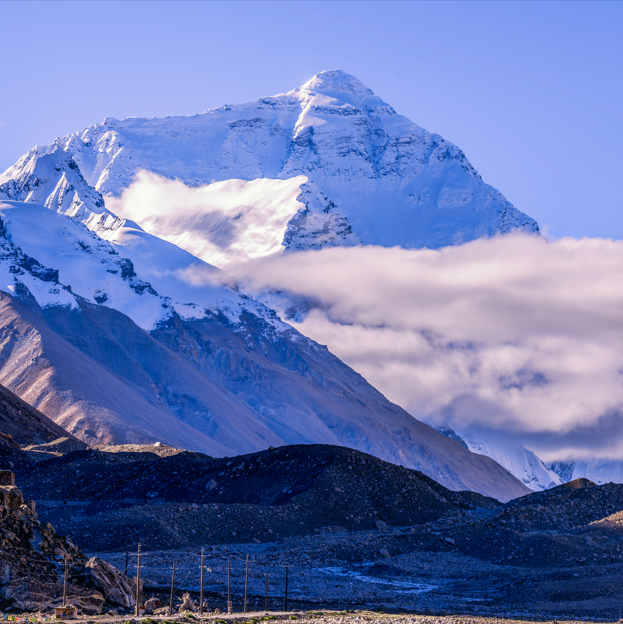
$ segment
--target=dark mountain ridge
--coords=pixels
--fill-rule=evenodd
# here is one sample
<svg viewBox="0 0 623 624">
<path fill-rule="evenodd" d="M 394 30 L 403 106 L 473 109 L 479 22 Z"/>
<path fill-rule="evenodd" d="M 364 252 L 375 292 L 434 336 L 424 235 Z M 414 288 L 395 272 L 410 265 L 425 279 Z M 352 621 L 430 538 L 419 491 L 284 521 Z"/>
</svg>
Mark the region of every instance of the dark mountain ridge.
<svg viewBox="0 0 623 624">
<path fill-rule="evenodd" d="M 138 539 L 153 547 L 166 542 L 170 547 L 224 541 L 272 540 L 276 537 L 313 533 L 327 527 L 340 527 L 352 530 L 375 529 L 378 522 L 387 525 L 421 524 L 472 507 L 491 509 L 499 506 L 499 502 L 475 493 L 450 491 L 420 472 L 391 464 L 352 449 L 326 445 L 293 445 L 230 458 L 214 458 L 186 451 L 163 457 L 151 452 L 106 452 L 93 449 L 71 453 L 61 458 L 44 461 L 21 472 L 20 479 L 26 493 L 38 501 L 42 513 L 86 548 L 94 550 L 133 546 Z"/>
</svg>

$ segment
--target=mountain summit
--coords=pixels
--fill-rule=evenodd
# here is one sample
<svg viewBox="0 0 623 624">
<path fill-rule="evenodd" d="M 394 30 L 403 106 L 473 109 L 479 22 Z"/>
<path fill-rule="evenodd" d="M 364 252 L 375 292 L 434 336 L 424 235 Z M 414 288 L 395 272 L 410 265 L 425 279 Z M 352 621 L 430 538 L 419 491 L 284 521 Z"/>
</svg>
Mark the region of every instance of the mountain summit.
<svg viewBox="0 0 623 624">
<path fill-rule="evenodd" d="M 356 102 L 361 104 L 363 100 L 369 100 L 377 104 L 386 105 L 381 99 L 374 95 L 373 91 L 366 86 L 358 79 L 340 69 L 323 71 L 316 75 L 311 79 L 300 87 L 294 90 L 289 94 L 302 93 L 310 95 L 320 93 L 350 102 L 352 105 Z"/>
<path fill-rule="evenodd" d="M 34 148 L 4 173 L 12 179 L 0 187 L 0 197 L 20 201 L 36 201 L 67 214 L 104 213 L 101 196 L 109 209 L 143 171 L 196 188 L 234 180 L 253 181 L 266 178 L 265 193 L 258 201 L 247 198 L 240 210 L 225 211 L 219 206 L 198 204 L 194 212 L 186 207 L 182 216 L 152 218 L 148 204 L 129 216 L 150 232 L 179 245 L 192 239 L 192 253 L 213 264 L 231 257 L 247 245 L 257 228 L 250 225 L 263 198 L 281 193 L 284 197 L 259 217 L 270 243 L 264 248 L 295 251 L 329 246 L 367 244 L 413 248 L 436 248 L 518 230 L 539 234 L 538 223 L 515 208 L 501 193 L 484 182 L 459 148 L 400 115 L 359 80 L 339 69 L 319 73 L 306 83 L 290 92 L 239 105 L 227 105 L 188 117 L 111 119 L 58 139 L 51 145 Z M 56 157 L 65 163 L 46 170 L 46 176 L 35 176 L 37 160 L 61 150 Z M 283 195 L 281 183 L 296 180 L 296 185 Z M 224 231 L 230 233 L 226 242 L 219 234 Z"/>
<path fill-rule="evenodd" d="M 217 456 L 254 452 L 275 445 L 321 443 L 351 447 L 421 471 L 449 488 L 474 490 L 506 501 L 529 490 L 492 459 L 476 454 L 419 421 L 390 401 L 330 352 L 280 320 L 275 312 L 241 291 L 233 278 L 217 268 L 229 262 L 322 247 L 367 244 L 412 247 L 439 247 L 520 229 L 538 234 L 538 225 L 482 180 L 458 148 L 399 115 L 358 80 L 339 70 L 320 73 L 297 90 L 237 106 L 225 106 L 189 117 L 110 119 L 31 150 L 4 174 L 9 178 L 0 188 L 0 382 L 87 444 L 164 443 Z"/>
</svg>

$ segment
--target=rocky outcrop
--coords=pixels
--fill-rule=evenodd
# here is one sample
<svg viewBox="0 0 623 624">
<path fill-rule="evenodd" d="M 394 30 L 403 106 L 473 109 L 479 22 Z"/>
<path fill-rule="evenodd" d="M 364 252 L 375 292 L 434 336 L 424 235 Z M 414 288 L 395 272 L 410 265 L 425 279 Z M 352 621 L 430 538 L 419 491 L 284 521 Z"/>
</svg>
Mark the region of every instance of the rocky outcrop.
<svg viewBox="0 0 623 624">
<path fill-rule="evenodd" d="M 123 588 L 129 586 L 129 581 L 108 564 L 89 563 L 84 553 L 65 537 L 58 535 L 52 525 L 39 520 L 34 501 L 25 500 L 20 489 L 16 487 L 13 472 L 0 470 L 0 607 L 4 610 L 35 611 L 47 611 L 62 604 L 65 562 L 68 562 L 68 581 L 67 602 L 73 604 L 86 614 L 99 614 L 106 601 L 116 604 L 124 604 Z M 91 572 L 96 566 L 97 574 Z"/>
<path fill-rule="evenodd" d="M 3 596 L 10 604 L 9 609 L 24 612 L 48 612 L 62 604 L 63 590 L 63 583 L 42 582 L 35 578 L 21 578 L 3 587 Z M 67 596 L 67 604 L 75 606 L 83 615 L 95 615 L 100 614 L 105 603 L 105 599 L 100 592 L 87 588 L 70 585 Z"/>
</svg>

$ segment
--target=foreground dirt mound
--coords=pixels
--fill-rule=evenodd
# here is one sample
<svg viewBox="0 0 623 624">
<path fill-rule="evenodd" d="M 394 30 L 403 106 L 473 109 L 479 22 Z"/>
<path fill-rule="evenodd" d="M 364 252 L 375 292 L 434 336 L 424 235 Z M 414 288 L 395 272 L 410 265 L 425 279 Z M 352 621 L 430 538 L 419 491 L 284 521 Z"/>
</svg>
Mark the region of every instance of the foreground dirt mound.
<svg viewBox="0 0 623 624">
<path fill-rule="evenodd" d="M 501 503 L 470 492 L 452 492 L 421 473 L 385 462 L 355 450 L 327 445 L 299 445 L 278 448 L 243 456 L 216 459 L 197 453 L 183 452 L 162 457 L 154 453 L 84 451 L 36 464 L 22 473 L 21 478 L 27 493 L 41 502 L 47 516 L 86 547 L 96 550 L 132 546 L 140 539 L 147 545 L 178 547 L 215 541 L 270 540 L 277 536 L 306 534 L 332 526 L 354 529 L 369 529 L 391 525 L 418 524 L 474 507 L 497 508 Z"/>
<path fill-rule="evenodd" d="M 623 484 L 611 483 L 599 486 L 584 478 L 564 485 L 517 499 L 486 513 L 461 514 L 455 519 L 441 518 L 421 529 L 423 533 L 420 543 L 431 551 L 452 550 L 493 563 L 543 568 L 572 567 L 592 565 L 623 564 Z"/>
<path fill-rule="evenodd" d="M 31 465 L 34 461 L 21 448 L 13 439 L 11 435 L 0 432 L 0 469 L 13 470 L 21 470 Z"/>
</svg>

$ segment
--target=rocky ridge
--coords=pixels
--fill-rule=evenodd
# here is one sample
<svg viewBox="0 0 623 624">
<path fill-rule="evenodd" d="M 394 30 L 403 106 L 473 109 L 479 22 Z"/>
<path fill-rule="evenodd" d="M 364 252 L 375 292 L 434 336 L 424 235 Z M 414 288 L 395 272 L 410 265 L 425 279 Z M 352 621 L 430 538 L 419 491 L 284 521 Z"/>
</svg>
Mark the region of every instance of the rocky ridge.
<svg viewBox="0 0 623 624">
<path fill-rule="evenodd" d="M 281 601 L 278 580 L 286 563 L 290 566 L 291 605 L 297 608 L 328 607 L 344 609 L 375 607 L 437 612 L 446 610 L 487 614 L 614 617 L 623 610 L 615 588 L 623 577 L 623 486 L 616 484 L 597 485 L 584 479 L 501 504 L 472 493 L 448 491 L 422 474 L 379 461 L 373 457 L 344 448 L 309 445 L 283 447 L 240 457 L 212 458 L 171 448 L 126 446 L 74 452 L 29 466 L 20 476 L 29 495 L 40 496 L 39 509 L 44 518 L 52 520 L 81 545 L 97 551 L 100 557 L 122 568 L 126 551 L 133 551 L 140 540 L 144 551 L 145 576 L 154 592 L 166 594 L 173 562 L 178 566 L 179 590 L 197 591 L 199 551 L 204 548 L 210 572 L 207 591 L 211 607 L 223 605 L 228 569 L 231 564 L 235 605 L 241 609 L 246 555 L 251 555 L 250 605 L 262 606 L 266 571 L 271 575 L 271 604 Z"/>
</svg>

